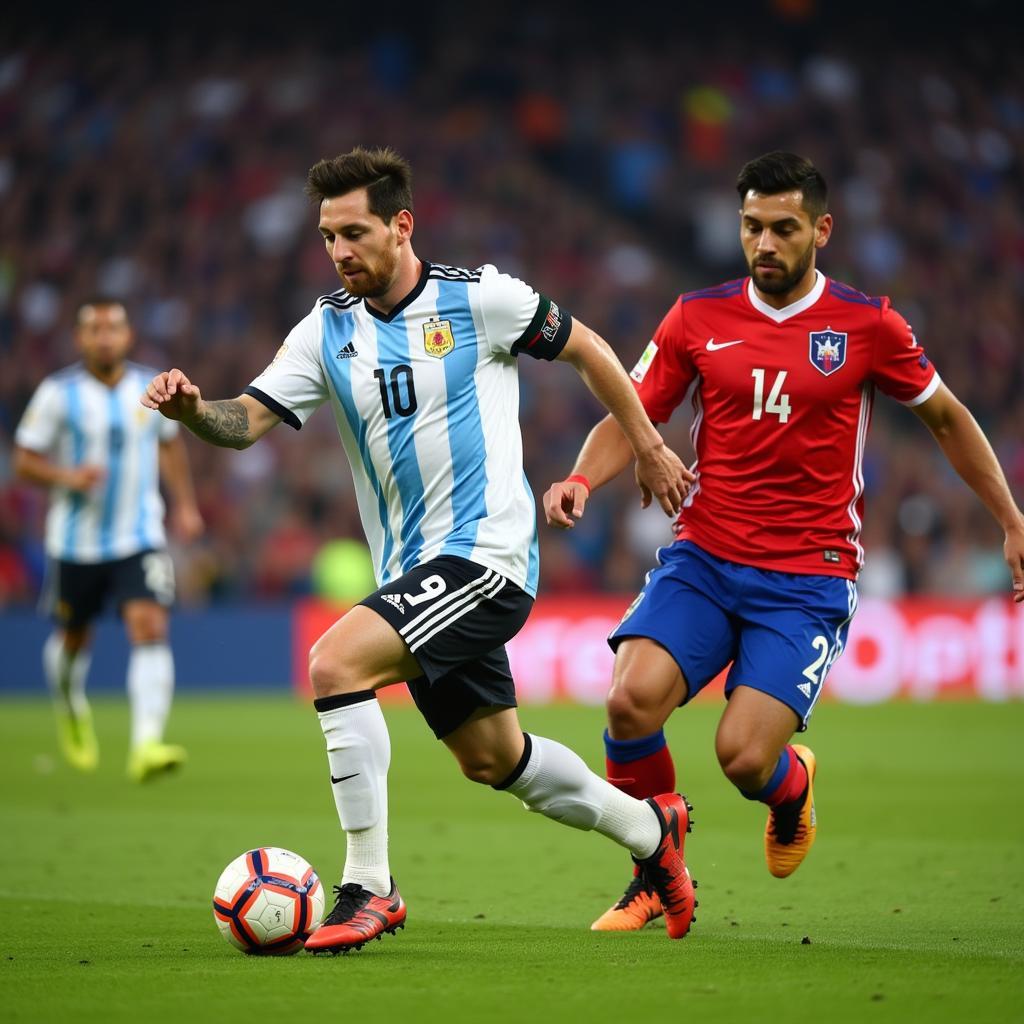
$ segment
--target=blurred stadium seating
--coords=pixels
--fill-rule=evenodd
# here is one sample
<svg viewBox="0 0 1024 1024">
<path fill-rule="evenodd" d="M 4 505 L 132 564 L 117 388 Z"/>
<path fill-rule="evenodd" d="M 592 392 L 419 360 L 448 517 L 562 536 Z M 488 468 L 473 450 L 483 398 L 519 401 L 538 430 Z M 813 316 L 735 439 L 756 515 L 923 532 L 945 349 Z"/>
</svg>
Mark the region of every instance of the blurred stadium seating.
<svg viewBox="0 0 1024 1024">
<path fill-rule="evenodd" d="M 234 396 L 269 361 L 289 327 L 336 283 L 301 188 L 309 164 L 358 144 L 392 144 L 414 162 L 418 255 L 470 267 L 489 261 L 524 277 L 605 335 L 629 366 L 678 292 L 741 275 L 732 181 L 744 160 L 770 148 L 795 149 L 815 159 L 830 181 L 838 230 L 820 263 L 827 273 L 895 300 L 949 385 L 968 403 L 987 431 L 1020 498 L 1024 490 L 1024 72 L 1019 34 L 1004 28 L 1001 4 L 964 3 L 959 24 L 895 9 L 887 22 L 844 20 L 807 0 L 781 0 L 695 14 L 698 5 L 676 4 L 670 17 L 603 23 L 581 6 L 525 3 L 508 8 L 438 2 L 418 8 L 389 5 L 387 23 L 304 9 L 290 25 L 253 10 L 244 20 L 188 7 L 152 14 L 128 6 L 43 28 L 23 11 L 0 43 L 0 606 L 31 605 L 40 582 L 42 495 L 9 481 L 12 429 L 41 376 L 72 359 L 69 324 L 77 301 L 98 290 L 124 297 L 139 329 L 136 359 L 159 366 L 181 365 L 212 398 Z M 185 605 L 307 594 L 312 553 L 331 536 L 360 536 L 350 480 L 329 414 L 321 411 L 298 437 L 283 429 L 243 454 L 190 445 L 209 533 L 203 543 L 175 552 Z M 880 401 L 869 448 L 866 594 L 887 597 L 926 592 L 971 596 L 1005 590 L 1000 532 L 950 471 L 913 415 Z M 620 480 L 594 502 L 582 526 L 568 536 L 542 531 L 542 591 L 634 591 L 669 529 L 659 513 L 639 514 L 630 480 Z M 528 474 L 538 495 L 565 472 L 599 410 L 569 369 L 524 361 L 522 403 Z M 682 411 L 667 432 L 680 451 L 689 451 Z"/>
</svg>

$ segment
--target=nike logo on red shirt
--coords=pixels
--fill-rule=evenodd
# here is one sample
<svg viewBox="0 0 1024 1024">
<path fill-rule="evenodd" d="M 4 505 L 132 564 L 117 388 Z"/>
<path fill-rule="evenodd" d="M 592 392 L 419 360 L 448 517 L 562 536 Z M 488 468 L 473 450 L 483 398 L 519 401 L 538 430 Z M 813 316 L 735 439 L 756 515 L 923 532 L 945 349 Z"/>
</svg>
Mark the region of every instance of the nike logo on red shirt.
<svg viewBox="0 0 1024 1024">
<path fill-rule="evenodd" d="M 706 349 L 709 351 L 716 351 L 744 343 L 744 339 L 735 340 L 722 343 L 715 343 L 714 339 L 710 338 L 706 344 Z"/>
</svg>

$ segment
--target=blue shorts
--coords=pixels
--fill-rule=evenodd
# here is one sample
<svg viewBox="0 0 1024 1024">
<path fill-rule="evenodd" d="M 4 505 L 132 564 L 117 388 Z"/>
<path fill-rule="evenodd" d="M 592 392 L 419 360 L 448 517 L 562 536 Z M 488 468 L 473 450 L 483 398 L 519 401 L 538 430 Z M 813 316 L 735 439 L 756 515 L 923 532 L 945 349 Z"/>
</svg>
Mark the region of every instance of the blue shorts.
<svg viewBox="0 0 1024 1024">
<path fill-rule="evenodd" d="M 659 566 L 649 573 L 644 587 L 608 640 L 614 651 L 622 640 L 632 637 L 649 637 L 667 650 L 676 661 L 687 683 L 687 702 L 732 662 L 726 681 L 726 696 L 741 685 L 769 694 L 795 711 L 804 730 L 829 668 L 842 652 L 857 603 L 855 582 L 839 577 L 795 574 L 766 570 L 717 558 L 689 541 L 680 541 L 658 551 Z"/>
</svg>

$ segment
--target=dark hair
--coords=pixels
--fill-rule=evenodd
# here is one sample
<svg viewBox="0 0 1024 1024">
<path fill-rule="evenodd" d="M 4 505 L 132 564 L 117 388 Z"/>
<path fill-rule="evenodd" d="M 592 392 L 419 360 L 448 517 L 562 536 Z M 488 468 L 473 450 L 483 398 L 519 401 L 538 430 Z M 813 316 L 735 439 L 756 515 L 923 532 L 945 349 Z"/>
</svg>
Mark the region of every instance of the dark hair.
<svg viewBox="0 0 1024 1024">
<path fill-rule="evenodd" d="M 775 150 L 746 163 L 738 175 L 736 186 L 742 203 L 749 191 L 770 195 L 793 190 L 800 190 L 803 196 L 802 206 L 814 222 L 828 210 L 828 189 L 824 178 L 811 161 L 799 155 Z"/>
<path fill-rule="evenodd" d="M 103 307 L 120 306 L 125 310 L 126 320 L 128 319 L 127 308 L 123 300 L 107 295 L 94 295 L 80 302 L 77 308 L 75 319 L 75 324 L 81 324 L 83 315 L 85 309 L 91 307 Z"/>
<path fill-rule="evenodd" d="M 360 188 L 366 188 L 370 212 L 387 223 L 402 209 L 412 211 L 413 203 L 411 187 L 412 173 L 408 162 L 392 149 L 386 147 L 369 150 L 358 146 L 350 152 L 331 159 L 322 159 L 311 168 L 308 174 L 306 193 L 319 204 L 325 199 L 341 196 Z"/>
</svg>

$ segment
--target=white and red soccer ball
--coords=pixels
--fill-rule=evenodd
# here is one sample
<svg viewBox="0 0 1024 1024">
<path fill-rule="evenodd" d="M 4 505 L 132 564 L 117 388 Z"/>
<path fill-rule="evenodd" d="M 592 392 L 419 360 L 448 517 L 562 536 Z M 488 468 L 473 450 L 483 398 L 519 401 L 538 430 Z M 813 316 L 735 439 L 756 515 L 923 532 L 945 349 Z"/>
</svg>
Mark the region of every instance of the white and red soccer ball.
<svg viewBox="0 0 1024 1024">
<path fill-rule="evenodd" d="M 323 887 L 315 871 L 303 858 L 285 848 L 263 847 L 246 852 L 225 867 L 216 885 L 213 902 L 214 918 L 223 937 L 238 949 L 251 954 L 291 954 L 301 949 L 305 941 L 321 923 L 325 906 Z"/>
</svg>

